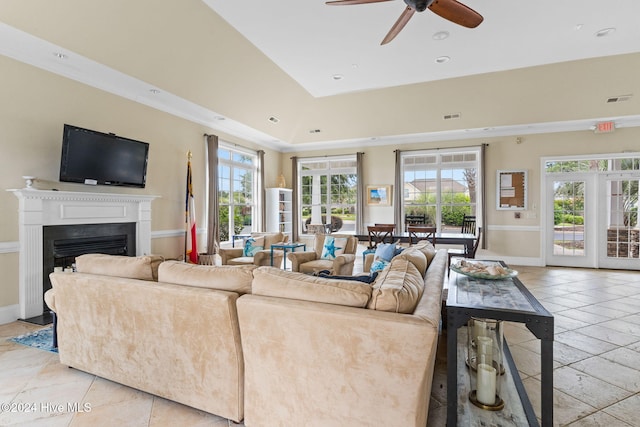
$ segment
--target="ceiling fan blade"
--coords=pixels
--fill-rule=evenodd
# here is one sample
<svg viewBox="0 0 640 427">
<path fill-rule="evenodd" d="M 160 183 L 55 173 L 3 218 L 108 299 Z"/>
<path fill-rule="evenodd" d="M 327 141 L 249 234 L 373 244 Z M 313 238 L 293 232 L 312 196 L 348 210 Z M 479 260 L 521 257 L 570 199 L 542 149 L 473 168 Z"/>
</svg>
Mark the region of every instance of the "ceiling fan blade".
<svg viewBox="0 0 640 427">
<path fill-rule="evenodd" d="M 363 4 L 379 2 L 393 1 L 391 0 L 336 0 L 332 1 L 326 1 L 325 4 L 328 5 L 349 5 Z"/>
<path fill-rule="evenodd" d="M 385 45 L 393 40 L 405 26 L 414 14 L 416 10 L 410 7 L 408 5 L 396 22 L 394 24 L 381 43 L 381 45 Z"/>
<path fill-rule="evenodd" d="M 435 0 L 429 7 L 430 10 L 443 18 L 460 25 L 469 28 L 475 28 L 483 21 L 483 17 L 477 12 L 463 4 L 455 0 Z"/>
</svg>

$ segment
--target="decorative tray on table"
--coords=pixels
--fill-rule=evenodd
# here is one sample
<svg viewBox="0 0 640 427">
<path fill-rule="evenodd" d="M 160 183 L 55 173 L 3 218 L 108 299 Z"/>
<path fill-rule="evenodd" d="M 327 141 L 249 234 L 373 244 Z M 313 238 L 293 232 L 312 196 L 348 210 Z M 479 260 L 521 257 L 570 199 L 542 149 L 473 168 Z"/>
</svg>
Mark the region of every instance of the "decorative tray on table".
<svg viewBox="0 0 640 427">
<path fill-rule="evenodd" d="M 475 278 L 493 280 L 497 280 L 511 278 L 517 276 L 518 272 L 507 267 L 503 267 L 500 263 L 493 261 L 472 261 L 464 259 L 459 259 L 450 266 L 451 270 L 464 275 Z"/>
</svg>

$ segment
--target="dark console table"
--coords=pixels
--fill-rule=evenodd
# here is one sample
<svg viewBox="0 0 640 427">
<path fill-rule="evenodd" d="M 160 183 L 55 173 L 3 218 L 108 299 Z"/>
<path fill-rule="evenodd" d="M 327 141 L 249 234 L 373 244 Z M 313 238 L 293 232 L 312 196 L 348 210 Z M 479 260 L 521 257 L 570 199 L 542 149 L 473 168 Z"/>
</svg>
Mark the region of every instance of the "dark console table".
<svg viewBox="0 0 640 427">
<path fill-rule="evenodd" d="M 488 318 L 523 323 L 541 342 L 541 419 L 543 427 L 551 427 L 553 423 L 553 356 L 554 318 L 526 288 L 517 277 L 501 280 L 478 279 L 452 272 L 448 285 L 448 294 L 446 304 L 447 328 L 447 426 L 456 427 L 458 418 L 458 329 L 466 324 L 471 317 Z M 525 410 L 530 425 L 538 425 L 531 408 Z M 518 376 L 517 381 L 518 394 L 524 393 L 525 400 L 528 404 L 528 399 Z"/>
</svg>

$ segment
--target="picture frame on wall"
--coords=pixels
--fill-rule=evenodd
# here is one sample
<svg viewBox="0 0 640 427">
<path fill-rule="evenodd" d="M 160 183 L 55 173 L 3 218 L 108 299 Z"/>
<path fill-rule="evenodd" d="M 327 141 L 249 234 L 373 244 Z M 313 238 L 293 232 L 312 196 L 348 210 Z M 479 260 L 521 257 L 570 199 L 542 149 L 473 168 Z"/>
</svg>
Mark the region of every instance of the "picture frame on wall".
<svg viewBox="0 0 640 427">
<path fill-rule="evenodd" d="M 367 198 L 367 205 L 374 206 L 391 206 L 392 189 L 392 185 L 368 185 L 366 190 Z"/>
</svg>

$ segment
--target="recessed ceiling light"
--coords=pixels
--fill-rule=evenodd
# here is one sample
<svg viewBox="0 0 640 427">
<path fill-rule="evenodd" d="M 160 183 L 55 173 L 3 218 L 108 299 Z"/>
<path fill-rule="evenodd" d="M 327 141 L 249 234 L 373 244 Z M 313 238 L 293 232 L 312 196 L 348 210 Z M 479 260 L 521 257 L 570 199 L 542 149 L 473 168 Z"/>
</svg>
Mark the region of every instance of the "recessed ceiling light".
<svg viewBox="0 0 640 427">
<path fill-rule="evenodd" d="M 615 32 L 617 30 L 614 28 L 607 28 L 597 31 L 595 34 L 596 37 L 604 37 L 609 35 Z"/>
<path fill-rule="evenodd" d="M 434 33 L 432 37 L 433 39 L 438 41 L 446 39 L 449 37 L 450 33 L 446 31 L 439 31 L 435 33 Z"/>
<path fill-rule="evenodd" d="M 63 60 L 68 58 L 66 54 L 59 52 L 54 52 L 53 55 L 59 59 L 63 59 Z"/>
<path fill-rule="evenodd" d="M 217 116 L 213 118 L 215 119 L 213 120 L 222 121 L 226 120 L 226 118 L 222 116 Z"/>
<path fill-rule="evenodd" d="M 344 77 L 343 75 L 339 74 L 334 74 L 332 77 L 332 79 L 338 81 L 343 79 Z"/>
<path fill-rule="evenodd" d="M 155 95 L 155 94 L 159 94 L 161 91 L 157 89 L 153 88 L 148 90 L 150 91 L 149 92 Z"/>
<path fill-rule="evenodd" d="M 585 24 L 576 24 L 574 28 L 577 31 L 582 29 L 584 25 Z"/>
<path fill-rule="evenodd" d="M 451 58 L 448 56 L 440 56 L 435 59 L 435 62 L 439 64 L 442 64 L 447 62 L 450 61 Z"/>
<path fill-rule="evenodd" d="M 271 116 L 267 119 L 271 122 L 275 124 L 279 122 L 280 120 L 278 118 L 274 116 Z"/>
</svg>

